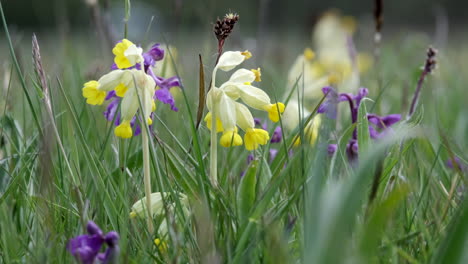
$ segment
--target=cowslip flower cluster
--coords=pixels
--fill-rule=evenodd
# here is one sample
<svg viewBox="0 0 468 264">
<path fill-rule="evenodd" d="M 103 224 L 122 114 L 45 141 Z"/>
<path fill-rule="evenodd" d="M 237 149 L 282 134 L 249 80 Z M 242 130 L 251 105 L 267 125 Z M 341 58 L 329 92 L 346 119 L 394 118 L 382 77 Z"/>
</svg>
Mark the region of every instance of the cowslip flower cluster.
<svg viewBox="0 0 468 264">
<path fill-rule="evenodd" d="M 254 119 L 250 111 L 244 104 L 237 102 L 239 98 L 244 103 L 252 108 L 268 112 L 269 119 L 274 122 L 278 122 L 285 107 L 283 103 L 271 103 L 269 96 L 262 90 L 252 85 L 252 82 L 257 82 L 261 81 L 261 72 L 259 68 L 251 70 L 243 69 L 239 69 L 231 75 L 230 79 L 219 87 L 215 86 L 217 70 L 221 70 L 226 72 L 230 71 L 252 56 L 250 52 L 228 51 L 221 55 L 218 63 L 213 70 L 212 82 L 212 86 L 207 95 L 207 106 L 209 110 L 204 119 L 208 128 L 222 133 L 220 140 L 220 144 L 225 147 L 245 145 L 246 150 L 255 150 L 261 145 L 267 144 L 270 137 L 266 130 L 255 127 Z M 245 132 L 243 140 L 240 135 L 239 136 L 237 126 Z M 216 117 L 216 127 L 212 128 L 212 122 L 213 112 Z"/>
<path fill-rule="evenodd" d="M 93 264 L 98 262 L 102 263 L 117 263 L 117 259 L 119 252 L 119 248 L 118 244 L 119 236 L 117 232 L 111 231 L 106 234 L 92 221 L 89 221 L 87 225 L 87 234 L 80 235 L 70 240 L 67 246 L 68 251 L 77 259 L 77 261 L 83 264 Z M 102 245 L 107 243 L 107 248 L 105 252 L 100 252 Z"/>
<path fill-rule="evenodd" d="M 142 49 L 127 39 L 124 39 L 116 44 L 112 51 L 115 56 L 114 63 L 111 67 L 111 72 L 107 73 L 99 79 L 90 81 L 84 84 L 83 92 L 83 96 L 87 99 L 87 103 L 93 105 L 101 105 L 106 101 L 110 101 L 104 114 L 105 118 L 110 121 L 115 120 L 116 127 L 114 131 L 115 135 L 122 138 L 129 138 L 140 133 L 141 129 L 136 121 L 137 111 L 142 110 L 146 118 L 145 123 L 151 126 L 152 122 L 153 113 L 156 109 L 155 99 L 170 105 L 172 110 L 177 111 L 175 104 L 174 99 L 169 91 L 171 87 L 179 86 L 180 84 L 178 77 L 163 78 L 155 75 L 153 69 L 157 61 L 163 60 L 164 54 L 164 50 L 160 48 L 159 44 L 153 45 L 150 50 L 144 53 Z M 141 105 L 143 109 L 140 109 L 140 104 L 139 100 L 141 100 Z"/>
<path fill-rule="evenodd" d="M 336 118 L 337 110 L 337 106 L 339 102 L 348 102 L 351 115 L 351 120 L 353 124 L 357 122 L 359 109 L 362 99 L 368 95 L 368 89 L 364 88 L 360 88 L 358 93 L 355 95 L 348 93 L 338 93 L 331 87 L 325 87 L 321 89 L 327 97 L 325 101 L 318 107 L 318 113 L 324 113 L 331 118 Z M 378 139 L 384 137 L 389 132 L 389 127 L 401 120 L 401 114 L 392 114 L 385 116 L 379 116 L 375 114 L 367 114 L 367 118 L 369 122 L 369 131 L 371 139 Z M 358 151 L 357 128 L 354 128 L 352 137 L 348 143 L 346 149 L 348 160 L 353 161 L 357 159 Z M 328 148 L 328 153 L 333 154 L 337 149 L 337 145 L 331 143 Z"/>
</svg>

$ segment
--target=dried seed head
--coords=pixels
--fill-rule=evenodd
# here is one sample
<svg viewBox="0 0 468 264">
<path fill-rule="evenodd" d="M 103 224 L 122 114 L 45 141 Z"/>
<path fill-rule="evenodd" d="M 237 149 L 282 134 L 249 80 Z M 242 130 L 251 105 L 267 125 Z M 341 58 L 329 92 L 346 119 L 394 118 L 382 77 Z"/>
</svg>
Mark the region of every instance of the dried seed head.
<svg viewBox="0 0 468 264">
<path fill-rule="evenodd" d="M 230 34 L 239 18 L 239 15 L 232 13 L 228 13 L 230 14 L 226 14 L 224 18 L 220 20 L 219 17 L 217 20 L 214 26 L 214 32 L 219 42 L 220 41 L 225 40 Z"/>
<path fill-rule="evenodd" d="M 425 71 L 428 73 L 432 73 L 433 71 L 436 67 L 437 62 L 436 60 L 437 50 L 431 47 L 429 47 L 427 51 L 427 58 L 425 63 L 424 70 Z"/>
<path fill-rule="evenodd" d="M 48 92 L 48 87 L 43 67 L 41 58 L 39 45 L 35 34 L 33 34 L 32 39 L 32 53 L 34 68 L 36 72 L 39 82 L 40 80 L 41 87 L 43 91 Z"/>
</svg>

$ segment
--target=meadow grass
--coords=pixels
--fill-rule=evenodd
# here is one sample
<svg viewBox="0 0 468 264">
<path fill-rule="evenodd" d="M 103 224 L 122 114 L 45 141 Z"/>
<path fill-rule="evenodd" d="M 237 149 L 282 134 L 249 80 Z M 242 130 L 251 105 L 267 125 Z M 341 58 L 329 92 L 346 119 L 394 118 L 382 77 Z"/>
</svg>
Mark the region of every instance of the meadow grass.
<svg viewBox="0 0 468 264">
<path fill-rule="evenodd" d="M 316 143 L 292 147 L 296 137 L 304 138 L 304 123 L 274 146 L 279 152 L 270 164 L 268 154 L 273 142 L 250 153 L 242 147 L 218 149 L 218 187 L 209 180 L 210 133 L 204 123 L 196 129 L 198 95 L 198 53 L 202 54 L 205 72 L 211 73 L 216 47 L 214 40 L 202 40 L 199 48 L 181 43 L 168 43 L 164 34 L 159 35 L 161 41 L 178 47 L 177 75 L 182 79 L 181 91 L 176 99 L 180 110 L 176 113 L 159 103 L 150 139 L 152 190 L 166 192 L 164 212 L 153 220 L 156 230 L 165 219 L 168 233 L 149 233 L 144 219 L 129 217 L 132 205 L 144 196 L 142 151 L 139 136 L 124 140 L 114 137 L 112 125 L 102 117 L 103 107 L 89 107 L 80 93 L 83 83 L 105 71 L 112 60 L 110 55 L 100 54 L 94 41 L 71 37 L 58 46 L 56 37 L 44 40 L 38 34 L 51 101 L 52 118 L 48 117 L 43 88 L 30 60 L 30 45 L 20 45 L 7 30 L 7 22 L 1 11 L 4 25 L 1 58 L 7 62 L 1 72 L 4 81 L 1 99 L 0 198 L 0 263 L 71 263 L 73 258 L 66 249 L 68 240 L 84 232 L 88 219 L 96 222 L 105 232 L 115 230 L 120 234 L 120 263 L 467 263 L 468 201 L 465 195 L 466 170 L 446 168 L 446 161 L 455 157 L 466 161 L 468 126 L 466 99 L 467 70 L 464 66 L 468 51 L 457 46 L 440 48 L 437 71 L 425 81 L 416 113 L 393 128 L 393 134 L 380 141 L 370 141 L 366 112 L 406 114 L 420 71 L 429 39 L 409 36 L 383 41 L 380 59 L 370 72 L 361 77 L 361 85 L 369 88 L 371 100 L 365 99 L 359 110 L 358 124 L 324 118 Z M 285 91 L 298 92 L 301 88 L 301 79 L 292 87 L 286 87 L 287 69 L 279 65 L 273 51 L 267 49 L 265 58 L 257 63 L 264 69 L 262 86 L 275 98 L 286 100 Z M 349 164 L 344 151 L 355 126 L 359 135 L 359 165 Z M 332 158 L 326 150 L 331 134 L 335 135 L 339 150 Z M 187 195 L 189 202 L 188 212 L 179 199 L 173 199 L 179 194 Z M 284 53 L 290 63 L 300 48 L 294 47 Z M 166 242 L 167 248 L 157 247 L 153 241 L 156 237 Z M 254 154 L 254 161 L 247 166 L 247 154 Z M 314 117 L 320 101 L 310 107 Z M 29 44 L 29 36 L 22 37 Z"/>
</svg>

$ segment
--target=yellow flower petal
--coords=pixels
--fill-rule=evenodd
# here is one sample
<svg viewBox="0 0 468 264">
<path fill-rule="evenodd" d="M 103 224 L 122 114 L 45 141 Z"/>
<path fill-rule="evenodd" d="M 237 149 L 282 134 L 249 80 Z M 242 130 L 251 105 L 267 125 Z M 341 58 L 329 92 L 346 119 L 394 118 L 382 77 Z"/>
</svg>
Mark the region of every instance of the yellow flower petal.
<svg viewBox="0 0 468 264">
<path fill-rule="evenodd" d="M 224 146 L 222 147 L 238 146 L 242 145 L 243 142 L 241 137 L 240 136 L 237 132 L 237 128 L 236 130 L 227 131 L 222 134 L 220 141 L 220 145 Z"/>
<path fill-rule="evenodd" d="M 122 83 L 120 84 L 116 87 L 115 88 L 116 95 L 120 97 L 123 97 L 128 89 L 129 88 Z"/>
<path fill-rule="evenodd" d="M 130 121 L 126 120 L 120 124 L 120 125 L 115 128 L 114 132 L 117 137 L 124 138 L 128 138 L 132 137 L 132 129 L 130 125 Z"/>
<path fill-rule="evenodd" d="M 245 148 L 250 151 L 256 149 L 260 146 L 258 145 L 263 145 L 267 144 L 269 139 L 270 139 L 268 132 L 262 129 L 257 129 L 253 128 L 255 129 L 248 129 L 245 134 L 244 137 Z"/>
<path fill-rule="evenodd" d="M 274 104 L 271 104 L 267 106 L 266 106 L 264 110 L 268 112 L 270 120 L 274 122 L 278 122 L 279 120 L 280 115 L 284 112 L 285 106 L 283 103 L 278 103 Z"/>
<path fill-rule="evenodd" d="M 96 81 L 90 81 L 86 83 L 85 83 L 83 88 L 82 91 L 82 95 L 87 99 L 87 103 L 91 105 L 101 105 L 104 101 L 106 96 L 106 92 L 98 89 L 99 85 L 100 84 Z"/>
<path fill-rule="evenodd" d="M 133 66 L 127 58 L 124 53 L 131 45 L 135 45 L 132 42 L 126 39 L 123 39 L 122 41 L 116 44 L 112 51 L 115 56 L 114 61 L 119 69 L 121 69 L 128 68 Z"/>
<path fill-rule="evenodd" d="M 208 112 L 204 119 L 204 120 L 206 123 L 207 128 L 210 130 L 212 129 L 212 113 L 210 112 Z M 216 124 L 216 132 L 223 132 L 224 130 L 221 120 L 217 117 Z"/>
</svg>

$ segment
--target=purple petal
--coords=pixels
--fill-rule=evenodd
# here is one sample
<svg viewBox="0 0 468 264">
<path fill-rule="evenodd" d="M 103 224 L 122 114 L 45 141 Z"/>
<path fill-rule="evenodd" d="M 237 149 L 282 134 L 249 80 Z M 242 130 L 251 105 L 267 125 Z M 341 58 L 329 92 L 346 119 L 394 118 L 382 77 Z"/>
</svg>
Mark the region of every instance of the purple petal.
<svg viewBox="0 0 468 264">
<path fill-rule="evenodd" d="M 247 164 L 250 164 L 254 159 L 254 158 L 253 154 L 249 154 L 247 158 Z"/>
<path fill-rule="evenodd" d="M 262 120 L 259 118 L 254 118 L 254 122 L 255 126 L 259 126 L 262 127 Z"/>
<path fill-rule="evenodd" d="M 269 161 L 270 163 L 273 162 L 273 161 L 277 155 L 278 154 L 278 150 L 273 148 L 272 147 L 269 151 Z"/>
<path fill-rule="evenodd" d="M 105 241 L 108 245 L 108 246 L 112 247 L 117 245 L 119 240 L 119 236 L 117 232 L 115 231 L 109 231 L 105 236 Z"/>
<path fill-rule="evenodd" d="M 100 250 L 102 245 L 104 242 L 104 238 L 100 235 L 80 235 L 70 240 L 67 246 L 67 248 L 73 256 L 74 256 L 83 263 L 93 263 L 93 262 Z"/>
<path fill-rule="evenodd" d="M 118 109 L 119 103 L 120 103 L 120 99 L 118 98 L 116 98 L 108 105 L 105 112 L 103 112 L 104 115 L 107 120 L 110 121 L 114 120 L 114 117 Z"/>
<path fill-rule="evenodd" d="M 113 91 L 109 91 L 106 96 L 105 100 L 109 100 L 113 98 L 116 98 L 117 96 L 115 90 L 111 90 Z"/>
<path fill-rule="evenodd" d="M 389 127 L 398 122 L 401 120 L 401 115 L 399 114 L 389 114 L 391 115 L 384 116 L 382 119 L 382 120 L 386 127 Z"/>
<path fill-rule="evenodd" d="M 357 140 L 353 139 L 352 140 L 351 139 L 347 145 L 346 152 L 349 161 L 353 161 L 357 160 L 358 154 L 358 144 Z"/>
<path fill-rule="evenodd" d="M 331 156 L 336 152 L 338 147 L 337 144 L 329 144 L 327 150 L 329 155 Z"/>
<path fill-rule="evenodd" d="M 337 114 L 337 105 L 339 101 L 338 99 L 338 95 L 335 90 L 331 87 L 327 86 L 322 88 L 322 92 L 327 95 L 325 100 L 318 108 L 317 112 L 320 113 L 324 113 L 330 118 L 335 119 Z"/>
<path fill-rule="evenodd" d="M 374 127 L 370 126 L 369 125 L 369 130 L 370 136 L 372 139 L 376 139 L 380 137 L 380 135 L 376 129 Z"/>
<path fill-rule="evenodd" d="M 145 66 L 146 65 L 154 66 L 155 62 L 163 59 L 164 55 L 164 50 L 161 48 L 159 43 L 153 45 L 149 51 L 143 54 Z"/>
<path fill-rule="evenodd" d="M 178 109 L 175 105 L 175 101 L 172 95 L 168 89 L 167 89 L 162 88 L 155 91 L 154 98 L 160 101 L 165 104 L 169 104 L 171 106 L 171 110 L 176 111 L 177 113 Z"/>
<path fill-rule="evenodd" d="M 356 102 L 356 105 L 359 106 L 361 100 L 368 95 L 368 89 L 366 88 L 360 88 L 357 95 L 354 98 Z"/>
<path fill-rule="evenodd" d="M 278 126 L 274 131 L 270 141 L 272 143 L 277 143 L 281 142 L 282 138 L 282 130 L 280 126 Z"/>
<path fill-rule="evenodd" d="M 102 236 L 103 234 L 102 230 L 101 230 L 97 224 L 92 221 L 88 221 L 87 226 L 87 230 L 90 235 L 97 235 Z"/>
</svg>

